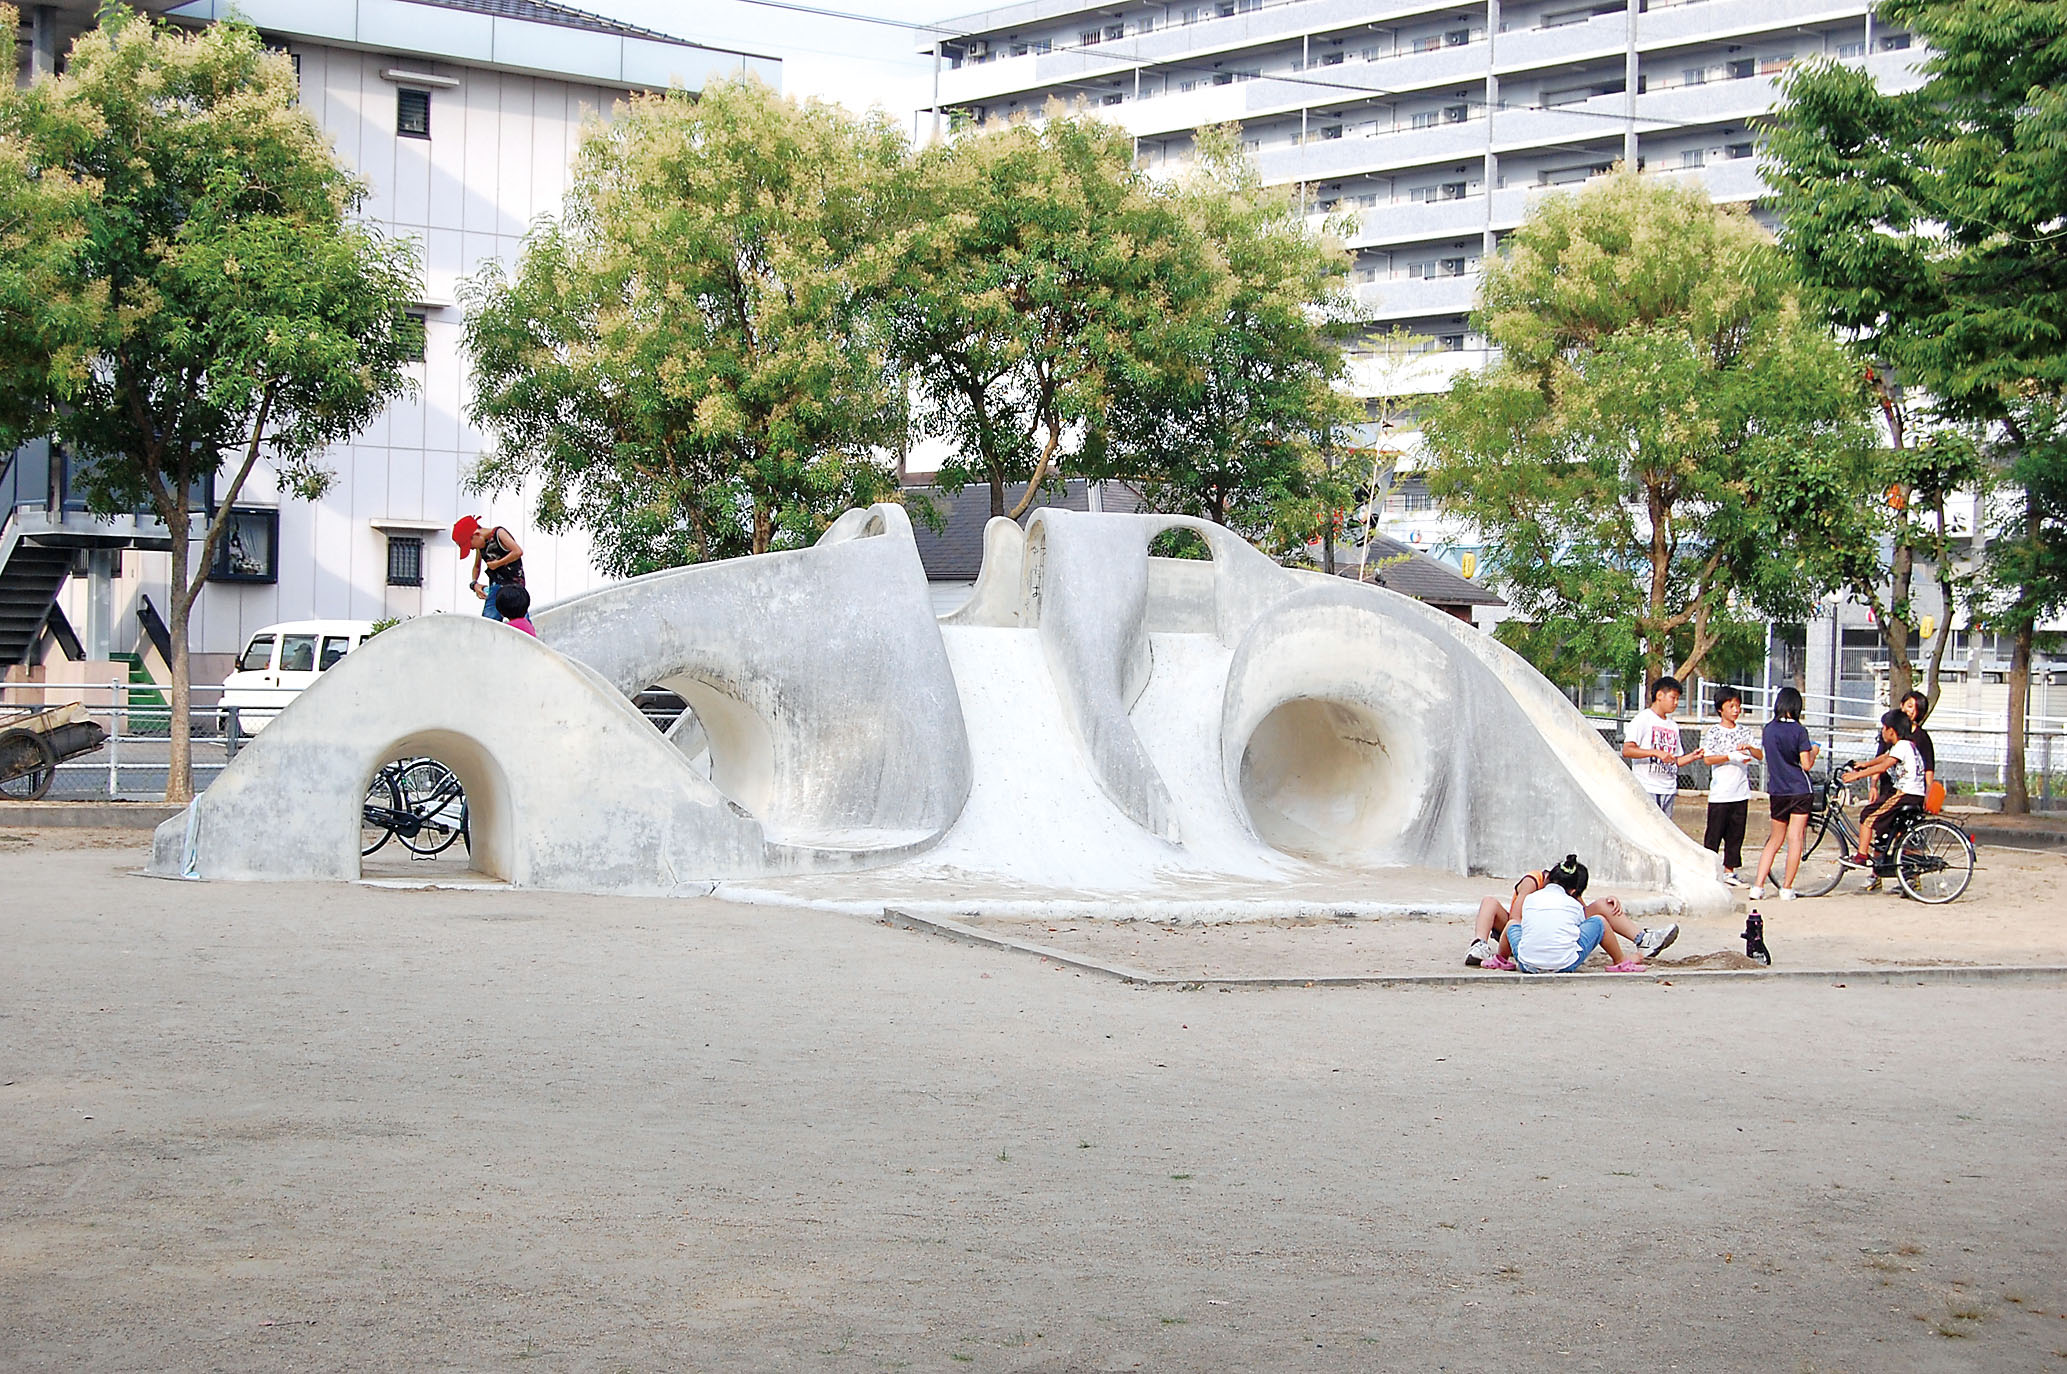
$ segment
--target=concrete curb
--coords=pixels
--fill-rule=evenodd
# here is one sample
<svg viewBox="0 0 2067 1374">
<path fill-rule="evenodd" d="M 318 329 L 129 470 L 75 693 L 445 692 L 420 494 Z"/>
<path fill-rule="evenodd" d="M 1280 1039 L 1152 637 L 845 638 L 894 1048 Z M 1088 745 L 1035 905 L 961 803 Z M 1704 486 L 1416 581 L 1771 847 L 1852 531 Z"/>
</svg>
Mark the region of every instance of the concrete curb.
<svg viewBox="0 0 2067 1374">
<path fill-rule="evenodd" d="M 1136 986 L 1184 990 L 1334 987 L 1397 987 L 1456 988 L 1519 987 L 1580 981 L 1672 985 L 1707 982 L 1762 981 L 1881 984 L 1954 984 L 1972 982 L 2025 982 L 2067 985 L 2067 966 L 1943 966 L 1830 969 L 1657 969 L 1646 975 L 1593 973 L 1535 975 L 1453 974 L 1226 977 L 1212 976 L 1167 976 L 1100 962 L 1049 947 L 994 934 L 950 920 L 885 908 L 879 923 L 965 944 L 1037 956 L 1044 960 Z"/>
<path fill-rule="evenodd" d="M 183 806 L 154 802 L 45 802 L 18 802 L 0 806 L 0 828 L 96 828 L 152 830 L 166 820 L 185 811 Z"/>
</svg>

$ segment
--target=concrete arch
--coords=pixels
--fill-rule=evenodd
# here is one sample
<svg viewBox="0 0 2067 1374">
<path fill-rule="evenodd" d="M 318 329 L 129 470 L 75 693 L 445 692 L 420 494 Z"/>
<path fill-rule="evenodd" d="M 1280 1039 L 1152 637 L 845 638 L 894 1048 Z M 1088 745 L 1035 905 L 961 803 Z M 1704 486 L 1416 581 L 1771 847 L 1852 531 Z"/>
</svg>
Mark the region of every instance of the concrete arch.
<svg viewBox="0 0 2067 1374">
<path fill-rule="evenodd" d="M 209 878 L 350 879 L 359 876 L 359 815 L 368 779 L 385 760 L 413 750 L 439 757 L 458 773 L 480 815 L 475 841 L 477 866 L 516 885 L 582 891 L 662 892 L 801 864 L 799 857 L 769 844 L 761 825 L 729 802 L 604 679 L 519 632 L 477 616 L 422 617 L 381 633 L 327 672 L 254 739 L 185 814 L 161 826 L 154 838 L 152 871 Z"/>
<path fill-rule="evenodd" d="M 899 505 L 884 504 L 843 514 L 814 547 L 657 572 L 585 594 L 533 613 L 542 640 L 590 666 L 625 694 L 657 682 L 685 695 L 709 738 L 712 783 L 763 824 L 771 842 L 825 859 L 891 858 L 932 844 L 952 824 L 968 794 L 971 772 L 966 729 L 907 515 Z"/>
</svg>

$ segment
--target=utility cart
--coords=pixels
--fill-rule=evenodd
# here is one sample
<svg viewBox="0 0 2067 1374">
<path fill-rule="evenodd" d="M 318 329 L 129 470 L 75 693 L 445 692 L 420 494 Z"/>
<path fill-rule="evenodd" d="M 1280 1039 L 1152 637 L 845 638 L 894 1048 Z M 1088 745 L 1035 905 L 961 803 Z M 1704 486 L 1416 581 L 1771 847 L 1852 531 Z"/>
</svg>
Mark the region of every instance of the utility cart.
<svg viewBox="0 0 2067 1374">
<path fill-rule="evenodd" d="M 41 710 L 0 708 L 0 796 L 10 800 L 40 800 L 46 795 L 54 779 L 57 763 L 97 751 L 107 741 L 107 730 L 88 718 L 86 708 L 78 702 Z"/>
</svg>

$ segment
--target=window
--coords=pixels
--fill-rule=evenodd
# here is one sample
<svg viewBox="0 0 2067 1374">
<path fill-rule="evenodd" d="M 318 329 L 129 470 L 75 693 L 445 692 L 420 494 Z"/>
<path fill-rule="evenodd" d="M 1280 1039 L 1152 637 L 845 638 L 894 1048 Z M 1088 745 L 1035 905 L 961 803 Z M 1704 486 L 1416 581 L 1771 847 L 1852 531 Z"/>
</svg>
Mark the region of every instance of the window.
<svg viewBox="0 0 2067 1374">
<path fill-rule="evenodd" d="M 219 541 L 209 575 L 214 581 L 269 583 L 277 581 L 277 554 L 278 510 L 269 508 L 232 508 Z"/>
<path fill-rule="evenodd" d="M 1053 49 L 1053 41 L 1048 39 L 1042 39 L 1033 41 L 1032 48 L 1035 55 L 1043 55 L 1051 53 Z"/>
<path fill-rule="evenodd" d="M 1153 16 L 1144 16 L 1136 21 L 1135 28 L 1137 34 L 1146 34 L 1154 31 L 1155 21 Z"/>
<path fill-rule="evenodd" d="M 349 651 L 351 644 L 350 636 L 324 636 L 322 643 L 322 647 L 318 663 L 318 671 L 324 671 L 331 667 Z"/>
<path fill-rule="evenodd" d="M 1440 188 L 1440 200 L 1459 200 L 1465 198 L 1467 190 L 1467 183 L 1459 182 L 1443 183 Z"/>
<path fill-rule="evenodd" d="M 1435 127 L 1440 123 L 1440 113 L 1435 111 L 1418 112 L 1412 116 L 1411 125 L 1412 129 L 1421 129 Z"/>
<path fill-rule="evenodd" d="M 398 535 L 391 534 L 388 538 L 387 586 L 417 587 L 422 585 L 422 562 L 423 540 L 420 536 Z"/>
<path fill-rule="evenodd" d="M 1325 53 L 1320 61 L 1320 65 L 1324 66 L 1341 65 L 1345 59 L 1345 54 L 1341 52 Z"/>
<path fill-rule="evenodd" d="M 397 340 L 400 353 L 404 360 L 417 362 L 424 361 L 427 324 L 427 315 L 420 311 L 405 311 L 398 322 L 397 331 Z"/>
<path fill-rule="evenodd" d="M 1437 341 L 1439 348 L 1443 351 L 1461 351 L 1464 347 L 1465 339 L 1463 334 L 1445 334 L 1438 337 Z"/>
<path fill-rule="evenodd" d="M 1010 52 L 1012 57 L 1022 57 L 1029 54 L 1030 48 L 1028 44 L 1022 43 L 1016 43 L 1011 46 Z"/>
<path fill-rule="evenodd" d="M 1850 59 L 1863 57 L 1865 53 L 1865 43 L 1861 41 L 1840 43 L 1835 53 L 1839 59 Z"/>
<path fill-rule="evenodd" d="M 1101 42 L 1101 31 L 1097 29 L 1079 32 L 1079 43 L 1083 46 L 1096 45 Z"/>
<path fill-rule="evenodd" d="M 1188 7 L 1182 13 L 1181 22 L 1186 25 L 1196 24 L 1208 15 L 1202 7 Z"/>
<path fill-rule="evenodd" d="M 1444 35 L 1444 42 L 1447 47 L 1466 46 L 1470 40 L 1470 32 L 1468 28 L 1449 30 Z"/>
<path fill-rule="evenodd" d="M 237 672 L 265 671 L 270 667 L 275 640 L 272 634 L 262 634 L 254 637 L 238 661 Z"/>
<path fill-rule="evenodd" d="M 1117 106 L 1123 102 L 1123 95 L 1118 93 L 1113 93 L 1102 96 L 1101 103 L 1104 106 Z"/>
<path fill-rule="evenodd" d="M 316 670 L 316 648 L 317 636 L 312 634 L 289 634 L 282 637 L 279 671 L 284 672 L 312 672 Z"/>
<path fill-rule="evenodd" d="M 1745 159 L 1754 156 L 1754 144 L 1747 142 L 1729 144 L 1725 150 L 1726 157 L 1733 160 Z"/>
<path fill-rule="evenodd" d="M 1235 78 L 1232 72 L 1220 72 L 1213 75 L 1212 84 L 1216 86 L 1222 86 L 1232 84 Z"/>
<path fill-rule="evenodd" d="M 1898 51 L 1910 48 L 1912 40 L 1910 35 L 1905 33 L 1900 33 L 1883 36 L 1880 43 L 1881 51 Z"/>
<path fill-rule="evenodd" d="M 1122 39 L 1125 35 L 1125 24 L 1113 24 L 1105 27 L 1103 32 L 1105 40 L 1112 41 Z"/>
<path fill-rule="evenodd" d="M 1448 123 L 1458 123 L 1465 122 L 1469 115 L 1468 104 L 1454 104 L 1444 107 L 1442 112 L 1444 121 Z"/>
<path fill-rule="evenodd" d="M 1707 69 L 1703 67 L 1696 67 L 1682 70 L 1682 85 L 1687 86 L 1696 86 L 1706 84 L 1707 80 Z"/>
<path fill-rule="evenodd" d="M 431 94 L 427 91 L 400 87 L 397 92 L 397 120 L 396 129 L 398 136 L 429 139 L 430 135 L 430 114 Z"/>
<path fill-rule="evenodd" d="M 1794 57 L 1791 53 L 1768 56 L 1760 59 L 1758 70 L 1761 75 L 1770 75 L 1782 73 L 1793 64 Z"/>
<path fill-rule="evenodd" d="M 1335 140 L 1343 137 L 1343 125 L 1325 126 L 1321 131 L 1321 138 L 1325 140 Z"/>
<path fill-rule="evenodd" d="M 1466 259 L 1461 257 L 1436 260 L 1434 275 L 1440 277 L 1459 277 L 1464 275 L 1466 270 Z"/>
<path fill-rule="evenodd" d="M 1418 54 L 1438 51 L 1442 46 L 1441 36 L 1431 35 L 1414 40 L 1412 51 Z"/>
<path fill-rule="evenodd" d="M 1726 74 L 1729 79 L 1744 79 L 1756 75 L 1756 62 L 1751 59 L 1737 59 L 1729 61 L 1726 65 Z"/>
<path fill-rule="evenodd" d="M 1679 164 L 1682 169 L 1702 168 L 1705 164 L 1704 150 L 1698 149 L 1685 149 L 1681 151 Z"/>
</svg>

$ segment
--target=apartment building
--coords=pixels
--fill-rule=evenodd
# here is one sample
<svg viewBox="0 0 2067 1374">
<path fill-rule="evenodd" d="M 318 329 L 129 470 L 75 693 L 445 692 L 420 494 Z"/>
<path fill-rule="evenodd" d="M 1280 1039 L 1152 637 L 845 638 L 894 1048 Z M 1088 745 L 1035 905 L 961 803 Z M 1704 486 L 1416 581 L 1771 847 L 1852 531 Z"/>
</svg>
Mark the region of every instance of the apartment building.
<svg viewBox="0 0 2067 1374">
<path fill-rule="evenodd" d="M 479 613 L 447 530 L 470 510 L 510 527 L 524 545 L 529 584 L 543 602 L 598 584 L 586 538 L 537 532 L 522 493 L 482 499 L 461 490 L 484 439 L 469 423 L 457 283 L 493 257 L 513 262 L 529 222 L 559 209 L 583 122 L 643 90 L 698 89 L 708 80 L 744 71 L 779 86 L 780 60 L 654 32 L 546 0 L 159 0 L 147 8 L 196 26 L 237 15 L 295 61 L 303 105 L 372 190 L 362 215 L 388 232 L 417 240 L 423 266 L 417 391 L 326 457 L 338 480 L 321 502 L 284 500 L 262 466 L 243 495 L 192 621 L 196 683 L 218 680 L 252 631 L 263 624 L 306 618 L 372 619 L 440 612 Z M 85 659 L 100 662 L 137 644 L 142 597 L 162 611 L 169 565 L 167 533 L 148 516 L 112 522 L 91 518 L 68 488 L 66 456 L 36 445 L 0 460 L 0 600 L 40 616 L 39 597 L 57 614 L 12 628 L 6 661 L 58 651 L 50 627 L 64 625 Z M 93 0 L 24 6 L 21 81 L 60 67 L 72 37 L 93 21 Z"/>
<path fill-rule="evenodd" d="M 1148 168 L 1182 163 L 1201 125 L 1237 123 L 1266 183 L 1296 187 L 1313 213 L 1352 216 L 1353 282 L 1369 327 L 1349 359 L 1353 388 L 1373 402 L 1373 443 L 1400 456 L 1383 520 L 1391 534 L 1466 562 L 1473 536 L 1445 521 L 1414 474 L 1412 400 L 1380 408 L 1375 397 L 1423 394 L 1488 361 L 1484 343 L 1469 327 L 1483 261 L 1545 190 L 1579 184 L 1621 161 L 1661 176 L 1696 180 L 1719 200 L 1755 204 L 1762 193 L 1752 121 L 1775 103 L 1779 74 L 1809 56 L 1861 63 L 1890 88 L 1915 81 L 1910 33 L 1883 23 L 1863 0 L 1487 0 L 1463 5 L 1421 0 L 1218 0 L 1090 5 L 1064 0 L 1030 0 L 945 21 L 938 42 L 935 109 L 995 120 L 1039 112 L 1052 99 L 1089 108 L 1130 131 Z"/>
</svg>

